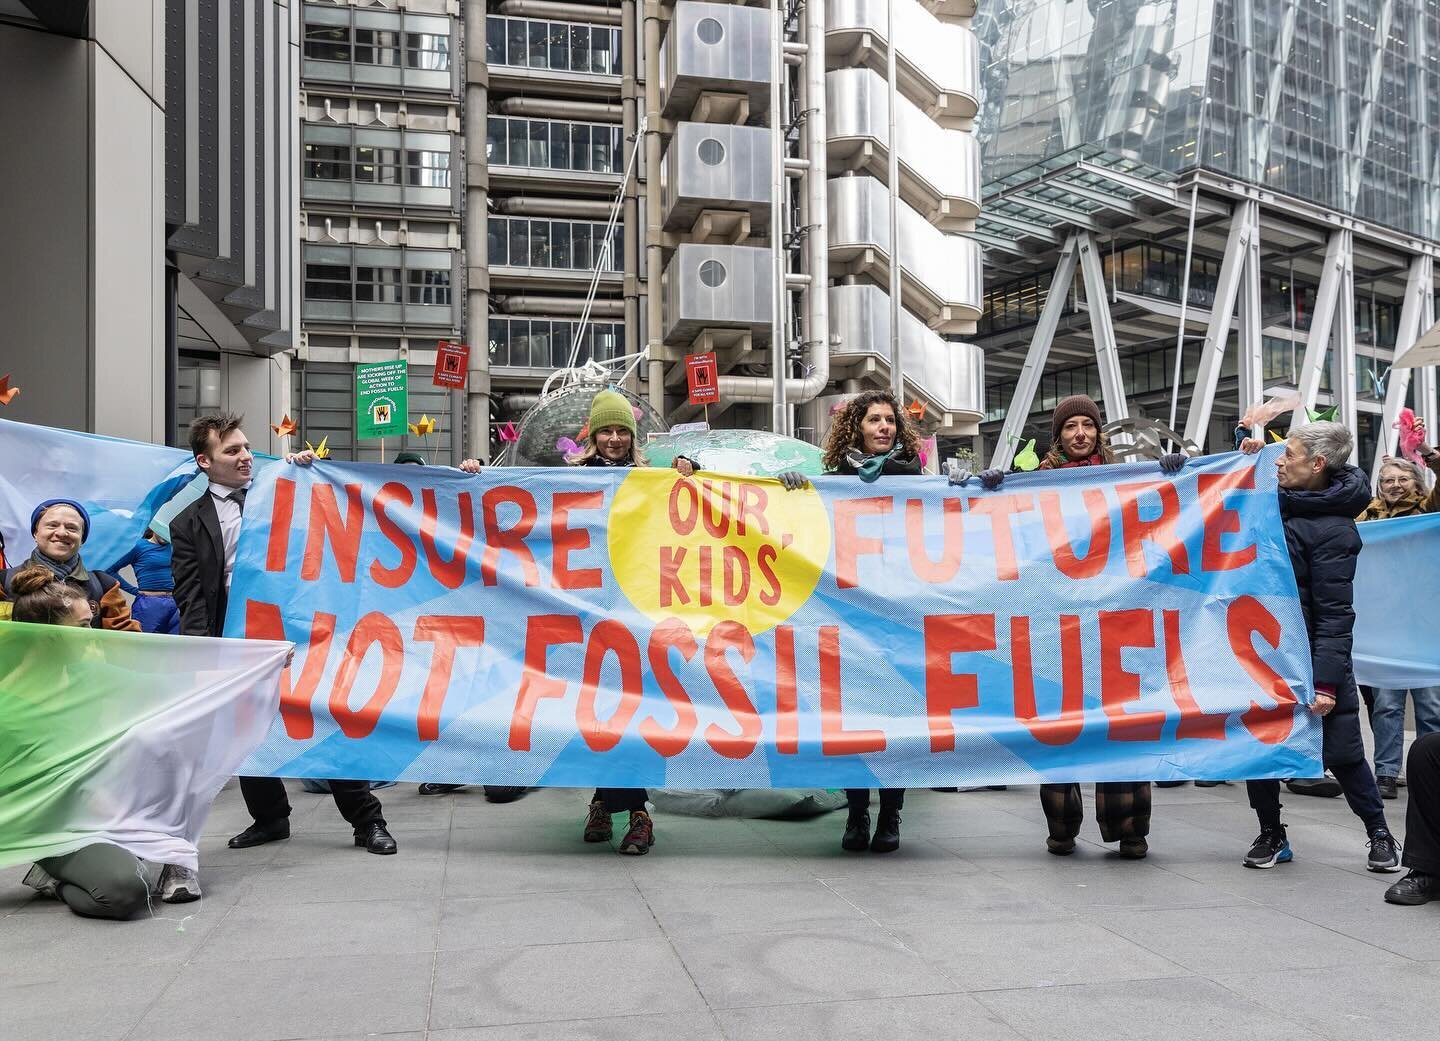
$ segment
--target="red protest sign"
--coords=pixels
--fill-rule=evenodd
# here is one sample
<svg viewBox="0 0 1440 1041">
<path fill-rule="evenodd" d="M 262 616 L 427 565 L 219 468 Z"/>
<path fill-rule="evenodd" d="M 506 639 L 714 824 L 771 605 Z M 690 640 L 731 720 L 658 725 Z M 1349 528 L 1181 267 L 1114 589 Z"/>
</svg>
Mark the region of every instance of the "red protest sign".
<svg viewBox="0 0 1440 1041">
<path fill-rule="evenodd" d="M 718 368 L 715 353 L 686 356 L 686 369 L 689 399 L 691 405 L 703 405 L 719 402 L 718 379 Z"/>
<path fill-rule="evenodd" d="M 459 389 L 465 386 L 468 374 L 468 361 L 470 350 L 468 345 L 450 341 L 440 341 L 437 345 L 436 361 L 434 366 L 433 385 L 446 388 Z"/>
</svg>

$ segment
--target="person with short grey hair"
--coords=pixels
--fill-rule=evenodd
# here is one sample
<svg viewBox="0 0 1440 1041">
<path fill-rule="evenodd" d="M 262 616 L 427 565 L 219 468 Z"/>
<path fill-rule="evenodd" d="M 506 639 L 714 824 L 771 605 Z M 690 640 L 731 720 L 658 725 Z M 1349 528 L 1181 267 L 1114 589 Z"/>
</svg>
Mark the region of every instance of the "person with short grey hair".
<svg viewBox="0 0 1440 1041">
<path fill-rule="evenodd" d="M 1364 821 L 1369 838 L 1368 870 L 1391 873 L 1399 870 L 1399 846 L 1388 829 L 1382 800 L 1366 757 L 1359 724 L 1359 701 L 1351 659 L 1354 626 L 1353 583 L 1361 542 L 1354 519 L 1369 499 L 1369 482 L 1358 468 L 1347 465 L 1355 443 L 1349 431 L 1339 423 L 1320 420 L 1293 430 L 1276 462 L 1280 513 L 1311 649 L 1315 695 L 1311 710 L 1323 719 L 1323 764 L 1334 774 L 1353 812 Z M 1250 802 L 1258 817 L 1262 831 L 1242 861 L 1248 868 L 1271 868 L 1294 859 L 1281 817 L 1280 784 L 1277 780 L 1247 781 Z M 1244 440 L 1240 449 L 1250 455 L 1260 451 L 1264 443 L 1254 438 Z"/>
</svg>

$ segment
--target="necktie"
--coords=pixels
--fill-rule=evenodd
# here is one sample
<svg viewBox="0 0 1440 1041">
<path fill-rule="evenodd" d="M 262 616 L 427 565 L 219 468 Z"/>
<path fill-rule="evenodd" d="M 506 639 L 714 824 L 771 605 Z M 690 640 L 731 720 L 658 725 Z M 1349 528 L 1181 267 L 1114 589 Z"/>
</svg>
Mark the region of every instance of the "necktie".
<svg viewBox="0 0 1440 1041">
<path fill-rule="evenodd" d="M 242 514 L 243 514 L 247 490 L 243 488 L 235 489 L 228 497 L 239 507 Z"/>
</svg>

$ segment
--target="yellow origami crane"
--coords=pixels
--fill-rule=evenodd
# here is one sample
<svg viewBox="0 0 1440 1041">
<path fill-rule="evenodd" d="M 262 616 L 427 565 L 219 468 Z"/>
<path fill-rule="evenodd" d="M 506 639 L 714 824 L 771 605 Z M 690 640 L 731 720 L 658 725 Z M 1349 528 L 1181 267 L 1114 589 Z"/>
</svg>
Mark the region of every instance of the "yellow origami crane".
<svg viewBox="0 0 1440 1041">
<path fill-rule="evenodd" d="M 317 459 L 326 459 L 330 457 L 330 452 L 328 448 L 328 435 L 321 440 L 318 446 L 311 445 L 310 442 L 306 441 L 306 449 L 314 452 Z"/>
<path fill-rule="evenodd" d="M 416 436 L 424 437 L 436 431 L 437 427 L 437 420 L 433 419 L 422 413 L 421 419 L 416 423 L 408 424 L 409 431 Z"/>
<path fill-rule="evenodd" d="M 297 424 L 286 414 L 279 424 L 271 424 L 271 428 L 275 435 L 282 438 L 292 436 L 297 432 L 298 428 Z"/>
</svg>

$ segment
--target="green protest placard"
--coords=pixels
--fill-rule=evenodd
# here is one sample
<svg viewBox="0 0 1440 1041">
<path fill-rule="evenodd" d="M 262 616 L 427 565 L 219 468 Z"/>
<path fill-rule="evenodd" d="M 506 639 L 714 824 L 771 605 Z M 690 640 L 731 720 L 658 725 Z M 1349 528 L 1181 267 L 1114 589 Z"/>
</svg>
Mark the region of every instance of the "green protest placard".
<svg viewBox="0 0 1440 1041">
<path fill-rule="evenodd" d="M 403 360 L 356 365 L 357 437 L 361 440 L 404 435 L 407 429 L 408 401 L 407 363 Z"/>
</svg>

